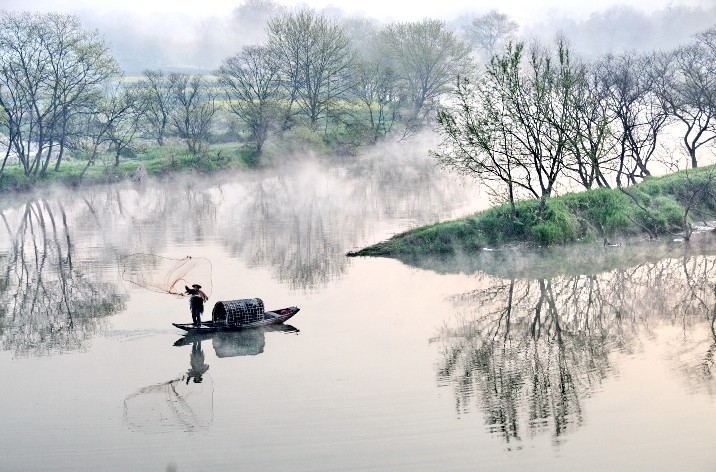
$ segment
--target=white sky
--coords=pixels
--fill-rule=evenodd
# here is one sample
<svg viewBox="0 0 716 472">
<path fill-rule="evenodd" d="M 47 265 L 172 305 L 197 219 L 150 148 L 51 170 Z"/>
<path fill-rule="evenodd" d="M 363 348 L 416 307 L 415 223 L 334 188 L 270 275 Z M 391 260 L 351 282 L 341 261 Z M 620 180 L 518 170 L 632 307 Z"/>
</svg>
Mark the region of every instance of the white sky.
<svg viewBox="0 0 716 472">
<path fill-rule="evenodd" d="M 278 0 L 281 4 L 290 5 L 306 4 L 315 8 L 334 6 L 349 13 L 360 13 L 380 19 L 405 20 L 415 20 L 427 17 L 445 19 L 451 19 L 463 12 L 483 12 L 494 8 L 508 14 L 521 23 L 526 24 L 547 19 L 552 16 L 563 16 L 584 17 L 595 11 L 600 11 L 617 4 L 622 4 L 644 11 L 657 10 L 671 5 L 712 6 L 716 0 L 594 0 L 586 2 L 582 0 L 417 0 L 410 1 L 380 0 Z M 142 15 L 155 15 L 165 12 L 179 13 L 194 17 L 211 16 L 220 16 L 230 13 L 242 0 L 0 0 L 0 8 L 15 10 L 26 10 L 76 12 L 88 10 L 101 14 L 129 11 Z"/>
</svg>

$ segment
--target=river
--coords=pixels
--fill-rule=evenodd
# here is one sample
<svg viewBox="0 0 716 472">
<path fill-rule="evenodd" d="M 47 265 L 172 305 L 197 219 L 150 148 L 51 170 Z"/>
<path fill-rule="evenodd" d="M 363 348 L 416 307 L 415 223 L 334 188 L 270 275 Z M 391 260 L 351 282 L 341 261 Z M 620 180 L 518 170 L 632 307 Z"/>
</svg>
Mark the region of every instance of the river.
<svg viewBox="0 0 716 472">
<path fill-rule="evenodd" d="M 0 429 L 0 471 L 148 470 L 152 471 L 525 470 L 715 470 L 716 383 L 714 372 L 716 297 L 716 244 L 709 233 L 698 234 L 689 246 L 680 241 L 634 242 L 610 249 L 594 242 L 569 249 L 489 251 L 457 257 L 412 259 L 348 258 L 344 254 L 406 229 L 464 215 L 489 205 L 474 184 L 443 173 L 424 158 L 388 153 L 343 163 L 295 162 L 283 168 L 218 177 L 188 176 L 160 182 L 130 183 L 2 197 L 1 203 L 0 270 L 0 371 L 4 414 Z M 211 263 L 210 306 L 216 301 L 260 297 L 268 309 L 296 305 L 302 310 L 283 327 L 191 340 L 170 323 L 190 321 L 187 300 L 130 284 L 123 269 L 126 259 L 138 255 L 178 259 L 187 256 Z"/>
</svg>

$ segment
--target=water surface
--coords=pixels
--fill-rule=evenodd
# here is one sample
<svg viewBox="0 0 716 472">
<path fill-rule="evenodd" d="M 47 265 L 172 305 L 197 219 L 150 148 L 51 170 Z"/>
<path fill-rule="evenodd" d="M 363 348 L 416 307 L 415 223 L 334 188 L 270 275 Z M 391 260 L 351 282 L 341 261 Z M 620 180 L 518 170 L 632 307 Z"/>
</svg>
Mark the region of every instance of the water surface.
<svg viewBox="0 0 716 472">
<path fill-rule="evenodd" d="M 402 261 L 378 258 L 346 258 L 345 253 L 409 228 L 461 215 L 487 205 L 471 184 L 444 175 L 423 159 L 391 155 L 342 164 L 302 163 L 280 170 L 210 178 L 193 177 L 139 186 L 128 184 L 6 198 L 0 203 L 3 231 L 0 241 L 0 374 L 3 380 L 4 415 L 0 431 L 1 470 L 526 470 L 713 470 L 715 466 L 716 408 L 713 377 L 716 244 L 705 233 L 687 247 L 683 242 L 632 243 L 609 251 L 597 244 L 549 252 L 499 252 Z M 212 271 L 211 302 L 260 296 L 269 309 L 298 304 L 301 310 L 286 327 L 190 340 L 170 324 L 191 319 L 185 299 L 142 289 L 123 280 L 121 269 L 125 256 L 142 253 L 178 258 L 188 255 L 209 259 Z"/>
</svg>

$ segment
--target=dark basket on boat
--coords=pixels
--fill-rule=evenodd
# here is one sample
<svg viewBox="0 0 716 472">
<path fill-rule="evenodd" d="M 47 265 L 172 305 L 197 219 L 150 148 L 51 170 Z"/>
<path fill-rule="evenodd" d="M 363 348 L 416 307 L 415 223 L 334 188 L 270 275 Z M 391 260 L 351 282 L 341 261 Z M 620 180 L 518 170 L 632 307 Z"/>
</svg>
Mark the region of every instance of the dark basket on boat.
<svg viewBox="0 0 716 472">
<path fill-rule="evenodd" d="M 214 323 L 231 325 L 249 323 L 264 320 L 264 305 L 262 300 L 258 298 L 252 299 L 245 299 L 226 301 L 220 301 L 215 304 L 212 313 L 212 319 Z"/>
</svg>

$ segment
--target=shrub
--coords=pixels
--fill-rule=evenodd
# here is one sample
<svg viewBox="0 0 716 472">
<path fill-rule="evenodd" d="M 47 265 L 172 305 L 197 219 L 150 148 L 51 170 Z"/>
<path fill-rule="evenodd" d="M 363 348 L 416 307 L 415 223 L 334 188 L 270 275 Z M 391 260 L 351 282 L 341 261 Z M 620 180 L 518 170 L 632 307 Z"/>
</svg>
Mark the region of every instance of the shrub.
<svg viewBox="0 0 716 472">
<path fill-rule="evenodd" d="M 283 134 L 282 140 L 282 144 L 285 152 L 292 153 L 312 153 L 323 154 L 327 153 L 327 148 L 321 135 L 315 130 L 307 126 L 300 125 L 292 128 Z"/>
<path fill-rule="evenodd" d="M 563 203 L 559 201 L 550 201 L 545 211 L 541 220 L 535 222 L 530 231 L 533 240 L 543 245 L 548 245 L 568 242 L 576 240 L 577 236 L 575 229 L 574 220 Z"/>
<path fill-rule="evenodd" d="M 592 230 L 589 226 L 593 227 L 601 234 L 610 234 L 625 230 L 630 226 L 630 222 L 625 213 L 624 209 L 629 207 L 628 197 L 620 192 L 612 189 L 601 188 L 584 192 L 569 194 L 559 199 L 577 219 L 584 222 L 587 227 L 583 228 L 579 236 L 583 236 Z"/>
</svg>

